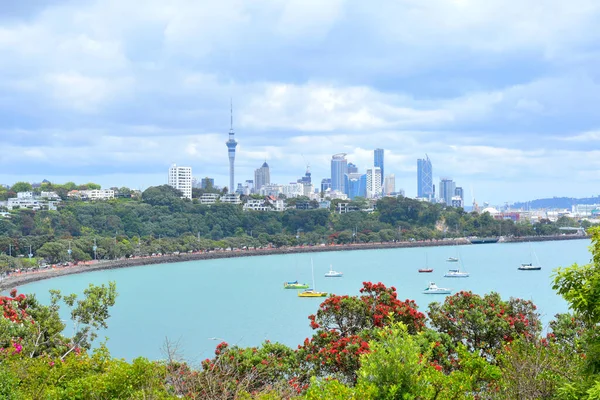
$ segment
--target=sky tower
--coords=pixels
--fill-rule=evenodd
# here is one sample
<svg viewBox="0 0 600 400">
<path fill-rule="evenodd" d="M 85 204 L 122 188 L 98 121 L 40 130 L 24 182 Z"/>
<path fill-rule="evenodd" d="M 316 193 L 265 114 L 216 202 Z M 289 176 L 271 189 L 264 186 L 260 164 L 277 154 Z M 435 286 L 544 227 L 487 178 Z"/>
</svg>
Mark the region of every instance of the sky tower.
<svg viewBox="0 0 600 400">
<path fill-rule="evenodd" d="M 233 120 L 232 105 L 232 101 L 230 110 L 231 112 L 231 122 L 228 141 L 225 143 L 228 149 L 229 165 L 229 188 L 228 186 L 229 193 L 235 193 L 234 178 L 234 171 L 235 151 L 237 144 L 234 137 L 235 134 L 233 128 Z"/>
</svg>

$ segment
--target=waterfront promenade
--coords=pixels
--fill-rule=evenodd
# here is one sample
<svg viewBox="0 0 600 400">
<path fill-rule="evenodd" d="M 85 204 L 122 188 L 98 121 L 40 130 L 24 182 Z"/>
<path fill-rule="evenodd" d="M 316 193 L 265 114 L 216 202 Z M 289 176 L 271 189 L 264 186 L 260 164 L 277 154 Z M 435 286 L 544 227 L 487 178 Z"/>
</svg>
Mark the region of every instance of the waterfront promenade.
<svg viewBox="0 0 600 400">
<path fill-rule="evenodd" d="M 36 281 L 67 275 L 103 270 L 167 263 L 226 258 L 232 258 L 283 254 L 363 250 L 423 247 L 466 245 L 472 245 L 466 237 L 457 239 L 451 239 L 420 241 L 404 241 L 376 243 L 358 243 L 338 245 L 297 246 L 276 248 L 272 247 L 253 249 L 218 250 L 143 257 L 135 257 L 112 260 L 89 261 L 67 266 L 53 266 L 49 268 L 26 272 L 14 273 L 0 280 L 0 290 L 5 290 Z M 570 235 L 562 235 L 558 236 L 546 236 L 524 237 L 502 238 L 503 243 L 586 239 L 586 236 Z"/>
</svg>

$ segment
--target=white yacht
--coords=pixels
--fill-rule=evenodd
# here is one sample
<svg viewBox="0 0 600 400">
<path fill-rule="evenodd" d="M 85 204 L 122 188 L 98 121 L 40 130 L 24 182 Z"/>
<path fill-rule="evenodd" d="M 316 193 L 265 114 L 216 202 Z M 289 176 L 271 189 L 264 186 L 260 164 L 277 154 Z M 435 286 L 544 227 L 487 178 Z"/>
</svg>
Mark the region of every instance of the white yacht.
<svg viewBox="0 0 600 400">
<path fill-rule="evenodd" d="M 447 288 L 441 288 L 437 286 L 434 282 L 429 282 L 429 284 L 427 288 L 423 291 L 423 294 L 451 294 L 451 290 Z"/>
<path fill-rule="evenodd" d="M 469 273 L 467 272 L 461 271 L 458 269 L 450 269 L 444 276 L 444 277 L 455 278 L 464 278 L 469 277 Z"/>
<path fill-rule="evenodd" d="M 532 264 L 533 263 L 523 263 L 525 264 L 521 264 L 518 268 L 518 270 L 523 270 L 527 271 L 536 270 L 541 270 L 541 266 L 537 266 Z"/>
<path fill-rule="evenodd" d="M 338 272 L 333 270 L 332 265 L 330 265 L 330 271 L 325 274 L 325 277 L 342 277 L 343 275 L 343 273 L 342 272 Z"/>
</svg>

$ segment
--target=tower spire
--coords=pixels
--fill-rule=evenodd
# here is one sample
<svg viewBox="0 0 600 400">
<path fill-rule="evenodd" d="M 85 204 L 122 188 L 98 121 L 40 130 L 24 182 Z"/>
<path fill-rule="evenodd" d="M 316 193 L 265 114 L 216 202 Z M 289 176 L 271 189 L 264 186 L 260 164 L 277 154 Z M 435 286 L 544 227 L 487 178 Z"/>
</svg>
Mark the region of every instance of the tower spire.
<svg viewBox="0 0 600 400">
<path fill-rule="evenodd" d="M 233 131 L 233 119 L 232 102 L 232 98 L 230 98 L 230 131 Z"/>
</svg>

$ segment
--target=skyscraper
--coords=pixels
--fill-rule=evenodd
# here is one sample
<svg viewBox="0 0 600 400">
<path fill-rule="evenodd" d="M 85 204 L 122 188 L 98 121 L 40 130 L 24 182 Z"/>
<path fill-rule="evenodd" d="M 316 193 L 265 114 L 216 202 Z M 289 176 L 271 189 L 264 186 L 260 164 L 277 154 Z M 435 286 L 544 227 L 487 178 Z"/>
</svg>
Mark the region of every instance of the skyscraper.
<svg viewBox="0 0 600 400">
<path fill-rule="evenodd" d="M 381 169 L 378 167 L 374 167 L 367 170 L 366 177 L 366 192 L 367 198 L 373 198 L 381 195 Z"/>
<path fill-rule="evenodd" d="M 323 178 L 321 182 L 321 192 L 325 192 L 327 189 L 331 189 L 331 179 L 329 178 Z"/>
<path fill-rule="evenodd" d="M 452 204 L 452 199 L 455 195 L 455 191 L 456 187 L 455 183 L 452 179 L 448 178 L 443 178 L 440 180 L 439 191 L 439 198 L 444 201 L 446 205 L 451 206 Z"/>
<path fill-rule="evenodd" d="M 168 179 L 168 185 L 182 192 L 182 198 L 192 199 L 192 167 L 178 167 L 175 163 L 169 168 Z"/>
<path fill-rule="evenodd" d="M 349 174 L 354 173 L 358 173 L 358 169 L 355 164 L 352 163 L 348 163 L 347 166 L 347 173 Z"/>
<path fill-rule="evenodd" d="M 336 190 L 345 193 L 344 181 L 344 177 L 348 170 L 347 161 L 345 157 L 347 153 L 340 153 L 332 156 L 331 165 L 331 190 Z"/>
<path fill-rule="evenodd" d="M 256 169 L 254 174 L 255 178 L 254 180 L 255 186 L 255 192 L 259 192 L 262 187 L 270 184 L 270 172 L 268 164 L 265 161 L 260 168 Z"/>
<path fill-rule="evenodd" d="M 434 195 L 434 189 L 432 176 L 432 165 L 430 160 L 427 154 L 425 159 L 417 159 L 417 187 L 418 185 L 417 197 L 422 198 L 432 199 Z"/>
<path fill-rule="evenodd" d="M 366 197 L 366 175 L 358 173 L 349 173 L 345 175 L 345 183 L 346 193 L 351 201 L 358 196 L 362 197 Z"/>
<path fill-rule="evenodd" d="M 395 193 L 395 174 L 388 174 L 384 179 L 384 187 L 383 192 L 385 195 L 389 195 L 393 193 Z"/>
<path fill-rule="evenodd" d="M 234 186 L 234 171 L 235 151 L 237 144 L 234 137 L 235 135 L 233 128 L 233 121 L 232 106 L 231 102 L 231 122 L 228 141 L 225 143 L 228 149 L 229 165 L 229 191 L 233 194 Z"/>
<path fill-rule="evenodd" d="M 381 186 L 383 186 L 384 172 L 384 150 L 380 148 L 374 150 L 374 165 L 375 167 L 379 167 L 381 171 L 381 177 L 382 181 L 381 182 Z"/>
</svg>

